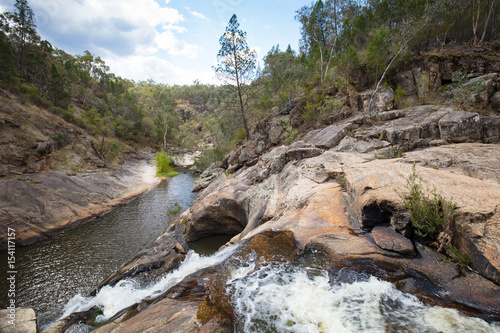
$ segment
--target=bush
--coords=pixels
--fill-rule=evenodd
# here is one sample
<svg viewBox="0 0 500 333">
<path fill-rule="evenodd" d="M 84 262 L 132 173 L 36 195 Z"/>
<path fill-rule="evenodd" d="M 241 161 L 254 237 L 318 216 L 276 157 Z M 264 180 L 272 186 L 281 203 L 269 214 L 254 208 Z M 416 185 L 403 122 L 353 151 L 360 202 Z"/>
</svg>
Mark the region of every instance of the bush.
<svg viewBox="0 0 500 333">
<path fill-rule="evenodd" d="M 162 151 L 155 154 L 156 170 L 156 176 L 159 177 L 165 177 L 169 178 L 178 175 L 178 172 L 173 171 L 173 164 L 172 160 L 168 157 L 164 151 Z"/>
<path fill-rule="evenodd" d="M 435 241 L 439 251 L 441 251 L 451 245 L 451 227 L 455 213 L 456 204 L 447 200 L 433 190 L 431 195 L 425 194 L 421 182 L 421 177 L 417 174 L 415 164 L 412 171 L 407 180 L 407 187 L 409 192 L 405 197 L 405 205 L 410 213 L 411 222 L 416 234 L 420 236 L 429 238 Z"/>
<path fill-rule="evenodd" d="M 212 163 L 217 163 L 221 162 L 224 158 L 225 157 L 225 153 L 222 149 L 218 148 L 215 148 L 211 149 L 204 150 L 201 156 L 195 161 L 195 166 L 203 170 L 204 170 L 209 167 Z"/>
</svg>

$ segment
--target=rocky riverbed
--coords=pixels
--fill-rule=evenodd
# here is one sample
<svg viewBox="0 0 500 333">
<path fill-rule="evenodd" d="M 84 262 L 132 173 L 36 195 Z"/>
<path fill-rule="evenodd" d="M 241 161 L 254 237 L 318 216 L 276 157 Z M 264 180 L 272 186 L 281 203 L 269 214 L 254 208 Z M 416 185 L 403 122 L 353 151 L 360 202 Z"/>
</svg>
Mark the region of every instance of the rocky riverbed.
<svg viewBox="0 0 500 333">
<path fill-rule="evenodd" d="M 196 202 L 148 249 L 139 254 L 103 283 L 102 287 L 119 285 L 128 279 L 151 282 L 178 267 L 180 262 L 185 259 L 189 241 L 216 234 L 234 235 L 230 243 L 238 246 L 230 258 L 191 273 L 165 290 L 125 308 L 100 325 L 98 332 L 166 331 L 171 332 L 231 332 L 239 322 L 237 308 L 226 289 L 237 279 L 257 273 L 269 265 L 286 263 L 287 267 L 306 260 L 309 251 L 318 251 L 326 257 L 321 269 L 328 272 L 332 281 L 346 270 L 392 282 L 400 291 L 415 295 L 425 304 L 456 308 L 463 314 L 479 317 L 489 321 L 500 321 L 500 144 L 500 116 L 483 117 L 475 113 L 428 105 L 380 113 L 371 117 L 359 116 L 308 134 L 303 139 L 288 146 L 273 146 L 256 133 L 252 141 L 232 152 L 223 165 L 233 173 L 213 169 L 218 175 L 200 194 Z M 406 183 L 414 165 L 425 191 L 434 192 L 456 203 L 456 218 L 451 230 L 456 248 L 470 258 L 469 268 L 457 265 L 414 236 L 403 198 L 407 191 Z M 62 332 L 83 322 L 91 325 L 95 321 L 97 309 L 93 308 L 87 311 L 73 314 L 50 328 L 47 332 Z"/>
</svg>

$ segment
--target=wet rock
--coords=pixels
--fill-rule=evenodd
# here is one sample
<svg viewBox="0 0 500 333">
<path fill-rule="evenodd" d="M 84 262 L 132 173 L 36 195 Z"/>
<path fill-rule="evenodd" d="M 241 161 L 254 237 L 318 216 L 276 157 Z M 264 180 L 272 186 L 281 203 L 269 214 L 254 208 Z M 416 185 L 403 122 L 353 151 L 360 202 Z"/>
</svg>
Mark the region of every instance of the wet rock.
<svg viewBox="0 0 500 333">
<path fill-rule="evenodd" d="M 96 329 L 92 332 L 101 333 L 122 332 L 126 333 L 147 332 L 158 332 L 187 333 L 199 328 L 199 324 L 197 320 L 197 310 L 200 302 L 194 301 L 180 301 L 166 298 L 148 307 L 146 311 L 139 312 L 132 320 L 128 320 L 121 322 L 112 322 Z"/>
<path fill-rule="evenodd" d="M 223 172 L 223 169 L 218 167 L 215 163 L 212 163 L 196 180 L 194 183 L 193 187 L 192 192 L 197 192 L 205 188 L 216 178 Z"/>
<path fill-rule="evenodd" d="M 450 112 L 439 121 L 439 126 L 441 134 L 441 139 L 450 142 L 458 143 L 463 142 L 476 142 L 481 140 L 481 121 L 480 116 L 476 113 L 461 111 L 456 111 L 454 112 Z"/>
<path fill-rule="evenodd" d="M 34 310 L 30 308 L 23 308 L 19 307 L 14 310 L 6 309 L 0 311 L 0 331 L 4 333 L 37 333 L 38 331 L 37 320 L 36 315 Z"/>
<path fill-rule="evenodd" d="M 375 242 L 379 247 L 386 250 L 400 253 L 404 255 L 408 255 L 413 256 L 416 254 L 414 247 L 411 241 L 407 238 L 397 233 L 393 229 L 386 227 L 375 227 L 371 232 Z"/>
<path fill-rule="evenodd" d="M 136 256 L 126 263 L 116 272 L 107 277 L 100 285 L 98 289 L 100 289 L 104 286 L 108 285 L 113 286 L 120 281 L 127 278 L 134 278 L 148 276 L 158 276 L 178 267 L 179 263 L 185 258 L 185 249 L 189 249 L 188 244 L 182 236 L 182 226 L 173 226 L 171 231 L 159 237 L 153 245 L 137 254 Z"/>
</svg>

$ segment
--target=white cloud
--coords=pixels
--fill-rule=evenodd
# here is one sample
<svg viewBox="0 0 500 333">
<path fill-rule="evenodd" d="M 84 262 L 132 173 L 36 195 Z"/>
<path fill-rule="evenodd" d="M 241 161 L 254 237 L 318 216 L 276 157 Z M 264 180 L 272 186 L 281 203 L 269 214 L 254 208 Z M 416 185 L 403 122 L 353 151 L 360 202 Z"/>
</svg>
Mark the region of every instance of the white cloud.
<svg viewBox="0 0 500 333">
<path fill-rule="evenodd" d="M 174 65 L 167 61 L 156 56 L 131 56 L 129 57 L 116 57 L 105 59 L 106 63 L 117 73 L 121 76 L 138 81 L 152 79 L 156 82 L 171 84 L 190 84 L 197 79 L 204 83 L 217 83 L 213 71 L 205 72 L 199 72 L 182 68 Z"/>
<path fill-rule="evenodd" d="M 211 20 L 203 14 L 195 11 L 190 11 L 190 14 L 201 19 L 209 21 Z"/>
<path fill-rule="evenodd" d="M 193 58 L 198 50 L 195 46 L 177 39 L 176 34 L 188 31 L 179 24 L 185 20 L 176 8 L 162 7 L 155 0 L 142 0 L 140 3 L 134 0 L 32 0 L 32 6 L 38 19 L 38 28 L 58 44 L 64 44 L 79 52 L 88 49 L 92 52 L 104 56 L 116 55 L 127 56 L 138 54 L 152 54 L 162 49 L 173 55 L 188 55 Z"/>
<path fill-rule="evenodd" d="M 162 33 L 157 35 L 155 39 L 156 44 L 160 50 L 166 50 L 170 55 L 177 56 L 186 56 L 192 59 L 197 58 L 198 53 L 202 48 L 198 46 L 190 44 L 184 41 L 178 39 L 174 36 L 173 31 L 167 30 Z"/>
</svg>

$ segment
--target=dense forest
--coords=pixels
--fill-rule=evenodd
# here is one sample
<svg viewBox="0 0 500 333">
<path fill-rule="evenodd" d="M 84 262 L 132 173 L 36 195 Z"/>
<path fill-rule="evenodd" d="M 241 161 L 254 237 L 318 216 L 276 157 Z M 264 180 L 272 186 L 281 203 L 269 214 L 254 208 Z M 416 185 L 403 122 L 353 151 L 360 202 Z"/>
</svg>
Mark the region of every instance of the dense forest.
<svg viewBox="0 0 500 333">
<path fill-rule="evenodd" d="M 296 51 L 289 46 L 282 49 L 278 44 L 264 56 L 262 68 L 256 68 L 255 54 L 248 52 L 244 32 L 239 29 L 237 19 L 234 15 L 221 38 L 221 50 L 218 55 L 219 66 L 213 69 L 222 79 L 220 85 L 207 85 L 196 81 L 189 85 L 167 85 L 151 81 L 137 82 L 116 76 L 99 56 L 87 51 L 80 55 L 71 55 L 52 46 L 50 41 L 42 40 L 37 32 L 35 15 L 26 0 L 17 0 L 13 12 L 3 12 L 0 18 L 0 88 L 15 94 L 25 103 L 32 103 L 45 108 L 69 122 L 76 124 L 98 138 L 112 137 L 142 145 L 152 146 L 158 149 L 176 146 L 195 148 L 201 143 L 209 143 L 204 156 L 204 164 L 220 160 L 237 143 L 248 138 L 256 124 L 274 108 L 283 109 L 300 103 L 302 122 L 297 126 L 287 128 L 288 138 L 292 140 L 300 135 L 302 129 L 320 126 L 327 121 L 347 116 L 349 107 L 334 96 L 340 92 L 347 96 L 360 89 L 360 76 L 372 89 L 382 84 L 393 85 L 394 90 L 398 89 L 390 80 L 390 74 L 415 54 L 464 44 L 477 46 L 499 37 L 500 20 L 498 0 L 336 0 L 316 1 L 297 10 L 295 19 L 301 24 L 300 50 Z M 233 53 L 235 62 L 227 64 L 227 57 Z M 227 36 L 237 37 L 232 42 Z"/>
</svg>

